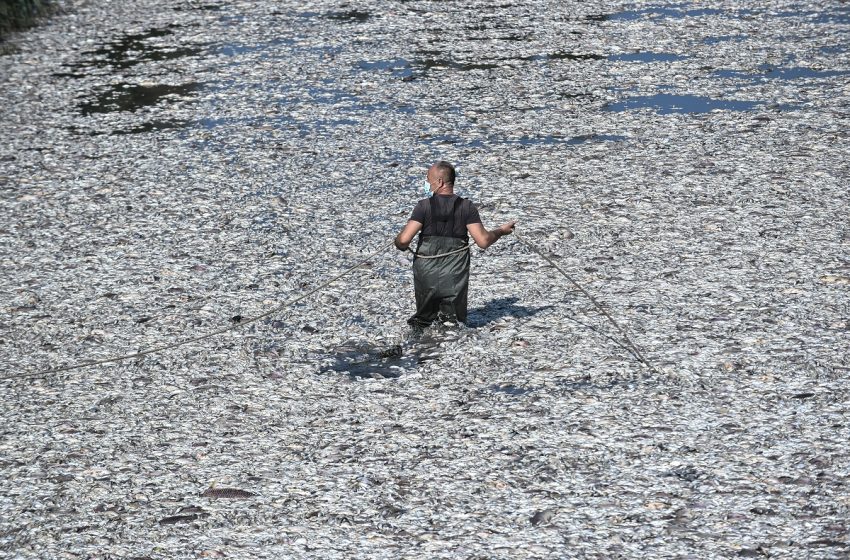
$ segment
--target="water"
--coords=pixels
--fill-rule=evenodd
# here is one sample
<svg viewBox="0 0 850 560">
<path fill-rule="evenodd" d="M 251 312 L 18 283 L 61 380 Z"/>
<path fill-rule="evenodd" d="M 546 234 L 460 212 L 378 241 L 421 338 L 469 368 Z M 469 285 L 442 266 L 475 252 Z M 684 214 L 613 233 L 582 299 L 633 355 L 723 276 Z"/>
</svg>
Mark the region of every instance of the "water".
<svg viewBox="0 0 850 560">
<path fill-rule="evenodd" d="M 375 379 L 396 378 L 405 373 L 415 371 L 419 364 L 437 358 L 440 354 L 440 345 L 455 342 L 441 325 L 428 328 L 425 333 L 394 345 L 378 346 L 367 343 L 354 343 L 337 348 L 319 368 L 319 373 L 344 373 L 354 379 Z"/>
<path fill-rule="evenodd" d="M 149 40 L 168 37 L 173 35 L 181 26 L 173 25 L 168 27 L 152 28 L 137 34 L 129 34 L 101 45 L 93 50 L 83 51 L 84 58 L 78 62 L 64 65 L 74 70 L 70 72 L 53 74 L 58 77 L 82 77 L 93 69 L 107 69 L 115 72 L 128 69 L 142 63 L 158 62 L 199 55 L 204 50 L 202 45 L 170 45 L 166 46 Z"/>
<path fill-rule="evenodd" d="M 718 70 L 714 72 L 715 76 L 721 78 L 729 78 L 755 82 L 770 80 L 824 79 L 832 77 L 850 75 L 850 70 L 817 70 L 805 67 L 785 67 L 767 64 L 763 64 L 756 68 L 757 72 L 750 72 L 734 70 Z"/>
<path fill-rule="evenodd" d="M 640 52 L 638 53 L 633 53 L 608 56 L 608 61 L 616 62 L 620 61 L 625 62 L 639 62 L 643 63 L 664 62 L 670 62 L 688 59 L 686 56 L 669 53 Z"/>
<path fill-rule="evenodd" d="M 216 55 L 234 59 L 232 64 L 240 64 L 244 56 L 257 55 L 262 59 L 292 56 L 311 55 L 291 37 L 281 37 L 252 44 L 226 43 L 179 44 L 179 34 L 185 30 L 182 25 L 173 24 L 124 35 L 83 52 L 80 61 L 64 65 L 71 71 L 56 73 L 55 77 L 80 78 L 93 71 L 120 74 L 141 65 Z M 374 60 L 363 59 L 354 63 L 354 67 L 379 79 L 387 77 L 405 82 L 426 78 L 436 72 L 449 75 L 460 73 L 498 73 L 502 64 L 524 62 L 556 66 L 565 62 L 620 63 L 650 64 L 688 61 L 690 54 L 647 51 L 615 54 L 583 53 L 562 49 L 520 56 L 501 56 L 497 58 L 461 58 L 451 49 L 418 48 L 407 56 Z M 100 113 L 133 112 L 146 107 L 192 97 L 217 85 L 212 83 L 189 82 L 184 84 L 138 84 L 124 81 L 99 88 L 78 106 L 84 116 Z M 650 109 L 660 114 L 701 114 L 719 111 L 747 112 L 771 105 L 768 101 L 754 99 L 731 99 L 735 92 L 729 91 L 729 99 L 693 94 L 658 93 L 628 97 L 604 106 L 604 111 L 615 112 Z M 485 148 L 489 145 L 578 145 L 588 142 L 619 142 L 626 138 L 615 134 L 572 137 L 548 134 L 508 138 L 493 136 L 470 138 L 462 131 L 457 134 L 446 134 L 420 138 L 419 142 L 427 146 L 447 145 L 472 149 Z M 310 128 L 328 130 L 360 123 L 354 114 L 398 110 L 413 114 L 417 107 L 390 108 L 386 103 L 365 104 L 349 91 L 340 89 L 332 78 L 327 84 L 308 87 L 309 102 L 319 104 L 345 104 L 338 118 L 318 120 Z M 591 25 L 600 22 L 628 22 L 644 18 L 653 20 L 716 17 L 742 18 L 752 16 L 750 11 L 706 8 L 684 3 L 671 6 L 654 6 L 608 14 L 589 15 L 583 19 Z M 818 70 L 810 67 L 761 64 L 755 70 L 719 69 L 710 74 L 713 79 L 757 83 L 766 81 L 821 80 L 849 75 L 850 70 Z M 223 124 L 222 117 L 212 116 L 204 119 L 156 119 L 112 133 L 117 134 L 141 134 L 197 126 L 209 128 Z M 373 13 L 357 9 L 344 9 L 330 12 L 302 12 L 298 16 L 346 25 L 367 24 L 375 19 Z M 487 38 L 519 43 L 532 37 L 526 31 L 518 32 L 510 24 L 493 28 L 489 20 L 486 25 L 474 23 L 467 26 L 476 38 Z M 822 12 L 770 12 L 769 17 L 798 17 L 817 22 L 846 23 L 849 11 L 840 7 Z M 702 39 L 704 45 L 746 41 L 747 35 L 720 35 Z M 596 99 L 593 94 L 555 92 L 558 98 L 590 103 Z M 320 55 L 333 57 L 339 54 L 339 46 L 325 45 Z M 241 15 L 228 11 L 216 17 L 234 24 Z M 225 6 L 210 4 L 192 8 L 204 11 L 221 11 Z M 268 123 L 276 127 L 292 125 L 292 119 L 278 118 Z M 820 47 L 823 52 L 837 55 L 846 51 L 843 47 Z M 781 110 L 795 110 L 796 106 L 787 103 L 775 106 Z M 535 111 L 546 107 L 528 109 Z"/>
<path fill-rule="evenodd" d="M 158 84 L 144 85 L 125 83 L 120 83 L 113 85 L 97 94 L 94 100 L 81 103 L 79 107 L 82 115 L 86 116 L 97 113 L 107 113 L 123 111 L 133 112 L 143 107 L 155 105 L 166 99 L 177 97 L 181 98 L 197 92 L 201 84 L 194 82 L 177 85 Z"/>
<path fill-rule="evenodd" d="M 332 363 L 320 366 L 319 373 L 326 373 L 333 372 L 346 374 L 355 379 L 382 379 L 399 377 L 405 372 L 413 370 L 418 363 L 418 356 L 411 353 L 405 354 L 404 349 L 401 345 L 386 347 L 376 347 L 365 344 L 355 346 L 338 348 L 332 356 Z"/>
<path fill-rule="evenodd" d="M 488 226 L 519 216 L 521 229 L 585 285 L 663 369 L 647 376 L 621 346 L 615 330 L 546 265 L 509 238 L 474 256 L 470 329 L 394 344 L 414 303 L 408 262 L 393 250 L 267 323 L 126 363 L 8 386 L 6 476 L 16 498 L 0 515 L 6 548 L 50 558 L 50 550 L 144 557 L 153 553 L 138 542 L 164 543 L 158 553 L 171 558 L 191 549 L 212 557 L 283 555 L 309 549 L 340 557 L 379 557 L 394 542 L 393 556 L 459 556 L 527 550 L 536 557 L 627 556 L 637 542 L 656 542 L 665 558 L 690 550 L 695 557 L 835 557 L 846 549 L 845 524 L 833 498 L 841 493 L 846 438 L 846 313 L 841 241 L 846 92 L 844 30 L 804 4 L 798 17 L 699 11 L 704 4 L 622 4 L 640 13 L 586 20 L 557 3 L 395 2 L 365 14 L 359 4 L 311 4 L 310 20 L 266 1 L 216 3 L 215 10 L 171 12 L 172 3 L 121 3 L 122 21 L 110 21 L 104 2 L 87 2 L 81 16 L 103 14 L 98 43 L 84 42 L 96 33 L 80 22 L 46 26 L 3 64 L 10 124 L 0 157 L 6 219 L 0 235 L 10 257 L 4 287 L 14 311 L 4 321 L 4 361 L 19 370 L 133 350 L 234 325 L 329 279 L 406 221 L 418 167 L 433 155 L 459 163 L 461 186 L 483 192 L 482 217 Z M 211 502 L 205 487 L 242 487 L 258 496 L 240 503 Z M 65 126 L 121 138 L 79 139 L 54 131 Z M 104 514 L 121 522 L 121 535 L 110 540 Z M 349 527 L 367 528 L 369 538 L 346 538 Z M 86 76 L 43 79 L 57 69 Z M 432 22 L 450 23 L 451 41 L 435 38 L 445 30 Z M 778 0 L 773 11 L 793 11 L 795 4 Z M 56 46 L 73 65 L 57 67 Z M 59 501 L 42 508 L 46 493 Z"/>
<path fill-rule="evenodd" d="M 733 111 L 751 111 L 763 104 L 756 101 L 738 100 L 719 100 L 697 95 L 660 93 L 652 95 L 631 97 L 618 102 L 610 103 L 605 106 L 606 111 L 618 112 L 641 109 L 652 109 L 660 114 L 683 113 L 708 113 L 716 110 Z"/>
</svg>

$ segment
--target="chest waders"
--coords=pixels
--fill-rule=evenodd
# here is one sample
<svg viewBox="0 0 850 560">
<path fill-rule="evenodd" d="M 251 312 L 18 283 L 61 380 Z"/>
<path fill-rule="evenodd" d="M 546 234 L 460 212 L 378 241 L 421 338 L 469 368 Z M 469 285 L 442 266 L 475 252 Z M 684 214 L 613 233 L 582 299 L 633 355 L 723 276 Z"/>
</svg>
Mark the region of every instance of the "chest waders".
<svg viewBox="0 0 850 560">
<path fill-rule="evenodd" d="M 464 199 L 457 197 L 447 214 L 439 213 L 439 205 L 435 196 L 430 199 L 430 211 L 423 226 L 423 232 L 430 222 L 434 235 L 424 235 L 420 233 L 417 248 L 417 254 L 423 256 L 441 255 L 455 251 L 455 253 L 436 258 L 420 258 L 414 257 L 413 270 L 416 306 L 416 314 L 407 321 L 410 325 L 422 327 L 429 325 L 438 318 L 466 322 L 467 318 L 467 302 L 470 262 L 470 252 L 460 250 L 467 246 L 468 240 L 467 235 L 459 236 L 455 235 L 455 216 Z"/>
</svg>

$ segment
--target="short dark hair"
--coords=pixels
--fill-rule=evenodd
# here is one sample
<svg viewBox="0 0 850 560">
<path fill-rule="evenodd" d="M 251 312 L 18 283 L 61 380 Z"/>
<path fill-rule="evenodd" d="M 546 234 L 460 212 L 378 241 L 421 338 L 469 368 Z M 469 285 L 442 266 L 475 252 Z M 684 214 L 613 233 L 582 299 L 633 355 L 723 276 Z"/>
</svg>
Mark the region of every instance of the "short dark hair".
<svg viewBox="0 0 850 560">
<path fill-rule="evenodd" d="M 449 162 L 441 160 L 434 164 L 435 170 L 443 180 L 446 184 L 454 185 L 456 174 L 455 168 Z"/>
</svg>

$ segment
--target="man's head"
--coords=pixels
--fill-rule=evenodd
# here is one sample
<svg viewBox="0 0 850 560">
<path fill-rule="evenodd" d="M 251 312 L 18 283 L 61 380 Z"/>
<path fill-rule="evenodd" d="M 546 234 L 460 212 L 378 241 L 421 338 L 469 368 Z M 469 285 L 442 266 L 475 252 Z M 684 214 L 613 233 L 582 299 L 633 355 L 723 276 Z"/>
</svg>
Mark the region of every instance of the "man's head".
<svg viewBox="0 0 850 560">
<path fill-rule="evenodd" d="M 429 183 L 432 187 L 433 192 L 437 193 L 441 191 L 444 193 L 448 192 L 452 192 L 456 175 L 454 167 L 449 163 L 445 161 L 439 161 L 430 167 L 426 176 Z"/>
</svg>

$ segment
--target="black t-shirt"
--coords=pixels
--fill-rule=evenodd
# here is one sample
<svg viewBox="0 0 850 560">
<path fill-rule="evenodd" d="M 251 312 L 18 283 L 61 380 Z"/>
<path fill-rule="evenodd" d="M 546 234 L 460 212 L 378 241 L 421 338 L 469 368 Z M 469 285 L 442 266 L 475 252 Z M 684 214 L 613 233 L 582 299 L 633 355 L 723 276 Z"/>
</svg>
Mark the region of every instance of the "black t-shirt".
<svg viewBox="0 0 850 560">
<path fill-rule="evenodd" d="M 438 230 L 439 226 L 431 217 L 431 199 L 426 198 L 419 201 L 413 211 L 410 219 L 424 224 L 419 235 L 446 235 L 468 239 L 466 226 L 470 224 L 481 223 L 478 210 L 470 200 L 464 199 L 459 203 L 454 218 L 454 230 L 451 234 L 447 232 Z M 458 195 L 434 195 L 433 197 L 436 208 L 439 214 L 450 215 L 457 199 Z"/>
</svg>

